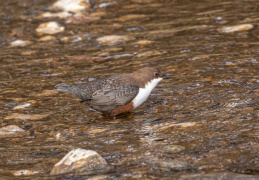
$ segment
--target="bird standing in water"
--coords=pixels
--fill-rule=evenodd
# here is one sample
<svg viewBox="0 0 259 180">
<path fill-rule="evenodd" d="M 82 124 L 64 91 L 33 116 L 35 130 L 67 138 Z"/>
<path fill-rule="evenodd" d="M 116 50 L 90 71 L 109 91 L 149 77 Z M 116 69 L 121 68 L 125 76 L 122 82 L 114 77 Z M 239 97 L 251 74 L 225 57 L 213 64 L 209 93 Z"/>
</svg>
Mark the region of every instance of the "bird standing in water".
<svg viewBox="0 0 259 180">
<path fill-rule="evenodd" d="M 153 89 L 163 78 L 164 74 L 159 71 L 157 68 L 146 67 L 133 72 L 134 73 L 115 75 L 106 77 L 96 80 L 90 82 L 84 85 L 74 85 L 60 84 L 56 85 L 55 90 L 59 91 L 73 94 L 79 97 L 84 103 L 88 104 L 91 108 L 101 112 L 105 114 L 112 115 L 117 115 L 128 112 L 136 108 L 142 104 L 148 97 Z"/>
</svg>

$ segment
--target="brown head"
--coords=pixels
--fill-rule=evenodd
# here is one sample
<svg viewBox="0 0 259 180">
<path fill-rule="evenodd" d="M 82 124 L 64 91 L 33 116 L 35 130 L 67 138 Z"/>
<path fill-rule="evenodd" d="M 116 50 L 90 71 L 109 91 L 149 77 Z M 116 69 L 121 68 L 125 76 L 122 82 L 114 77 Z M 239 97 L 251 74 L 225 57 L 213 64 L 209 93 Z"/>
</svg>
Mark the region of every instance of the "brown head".
<svg viewBox="0 0 259 180">
<path fill-rule="evenodd" d="M 144 88 L 146 83 L 147 83 L 154 79 L 160 79 L 164 77 L 164 74 L 157 69 L 156 68 L 148 67 L 144 67 L 146 68 L 142 68 L 136 71 L 131 74 L 134 79 L 136 83 L 139 87 Z"/>
</svg>

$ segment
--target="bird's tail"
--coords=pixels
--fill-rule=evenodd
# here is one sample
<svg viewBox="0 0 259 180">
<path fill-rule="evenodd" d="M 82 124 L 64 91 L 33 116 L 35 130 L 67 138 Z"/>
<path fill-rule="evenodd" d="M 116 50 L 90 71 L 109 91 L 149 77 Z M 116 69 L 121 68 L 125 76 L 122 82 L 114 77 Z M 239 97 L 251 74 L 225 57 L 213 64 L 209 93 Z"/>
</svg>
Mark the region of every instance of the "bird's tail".
<svg viewBox="0 0 259 180">
<path fill-rule="evenodd" d="M 62 83 L 55 86 L 55 88 L 56 91 L 61 91 L 62 92 L 69 93 L 77 95 L 77 86 L 73 85 L 70 85 Z"/>
</svg>

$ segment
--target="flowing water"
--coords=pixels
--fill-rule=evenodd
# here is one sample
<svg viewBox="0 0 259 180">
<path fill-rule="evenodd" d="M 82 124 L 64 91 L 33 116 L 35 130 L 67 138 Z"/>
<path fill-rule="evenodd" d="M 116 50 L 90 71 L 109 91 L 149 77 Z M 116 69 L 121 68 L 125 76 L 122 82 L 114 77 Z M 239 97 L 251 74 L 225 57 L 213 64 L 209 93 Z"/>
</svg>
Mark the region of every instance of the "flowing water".
<svg viewBox="0 0 259 180">
<path fill-rule="evenodd" d="M 75 20 L 69 23 L 67 18 L 52 17 L 46 18 L 40 16 L 46 12 L 57 12 L 48 9 L 55 1 L 34 0 L 0 1 L 0 86 L 1 128 L 10 125 L 16 125 L 25 131 L 10 136 L 0 135 L 0 178 L 11 179 L 21 174 L 20 170 L 28 170 L 29 174 L 22 177 L 26 179 L 85 179 L 91 177 L 95 179 L 177 179 L 222 178 L 259 179 L 259 126 L 258 122 L 259 53 L 259 5 L 257 0 L 223 0 L 219 1 L 213 0 L 135 0 L 97 1 L 93 7 L 86 10 L 88 19 Z M 166 72 L 167 76 L 152 92 L 147 101 L 131 113 L 119 116 L 113 119 L 106 117 L 90 108 L 73 95 L 52 91 L 57 83 L 80 84 L 105 76 L 131 72 L 146 66 L 152 66 Z M 53 176 L 49 174 L 54 164 L 74 148 L 90 149 L 96 151 L 106 160 L 110 167 L 108 171 L 96 174 L 78 175 L 71 174 Z M 52 40 L 40 41 L 41 36 L 34 31 L 39 25 L 54 20 L 66 29 L 62 32 L 51 35 Z M 124 35 L 126 39 L 118 42 L 102 43 L 96 39 L 108 35 Z M 237 25 L 245 24 L 245 28 L 226 33 L 221 27 Z M 18 39 L 27 40 L 32 44 L 23 47 L 12 46 L 10 43 Z"/>
</svg>

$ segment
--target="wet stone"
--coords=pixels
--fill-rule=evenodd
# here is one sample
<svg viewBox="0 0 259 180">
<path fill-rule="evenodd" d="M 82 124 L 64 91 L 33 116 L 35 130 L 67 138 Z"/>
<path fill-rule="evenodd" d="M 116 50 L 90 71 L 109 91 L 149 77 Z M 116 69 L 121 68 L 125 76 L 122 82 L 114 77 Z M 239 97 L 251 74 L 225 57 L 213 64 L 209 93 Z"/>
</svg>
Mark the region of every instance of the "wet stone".
<svg viewBox="0 0 259 180">
<path fill-rule="evenodd" d="M 210 179 L 215 180 L 234 180 L 254 180 L 259 179 L 259 175 L 254 175 L 242 174 L 226 172 L 227 173 L 217 172 L 219 173 L 215 173 L 199 174 L 185 174 L 180 176 L 179 179 L 180 180 L 212 180 Z"/>
<path fill-rule="evenodd" d="M 54 95 L 58 94 L 58 92 L 54 90 L 45 90 L 41 93 L 36 95 L 37 97 L 41 97 L 52 96 L 56 96 Z"/>
<path fill-rule="evenodd" d="M 197 123 L 195 122 L 185 122 L 187 123 L 182 123 L 174 124 L 174 126 L 179 126 L 184 128 L 189 127 L 195 126 Z"/>
<path fill-rule="evenodd" d="M 85 37 L 79 35 L 77 36 L 72 36 L 66 37 L 68 36 L 64 37 L 63 36 L 60 40 L 62 41 L 60 42 L 67 43 L 71 43 L 72 42 L 73 43 L 82 41 Z"/>
<path fill-rule="evenodd" d="M 253 28 L 255 26 L 251 24 L 242 24 L 240 25 L 228 26 L 222 27 L 218 29 L 218 32 L 223 33 L 230 33 L 243 31 L 247 31 Z"/>
<path fill-rule="evenodd" d="M 108 130 L 105 128 L 96 128 L 92 129 L 94 128 L 89 128 L 88 133 L 89 135 L 94 137 L 96 135 L 104 132 Z"/>
<path fill-rule="evenodd" d="M 13 110 L 22 109 L 29 107 L 33 104 L 30 103 L 22 103 L 24 104 L 20 104 L 14 107 Z"/>
<path fill-rule="evenodd" d="M 65 173 L 73 171 L 77 173 L 78 174 L 84 173 L 85 174 L 90 174 L 97 171 L 103 170 L 107 167 L 107 163 L 97 152 L 90 150 L 79 149 L 75 149 L 70 151 L 62 160 L 55 164 L 53 168 L 50 173 L 51 174 L 58 174 Z"/>
<path fill-rule="evenodd" d="M 148 52 L 141 53 L 133 57 L 138 58 L 142 58 L 154 56 L 162 55 L 163 54 L 158 51 L 146 51 Z"/>
<path fill-rule="evenodd" d="M 48 36 L 44 36 L 37 40 L 42 42 L 47 41 L 55 40 L 57 39 L 53 36 L 52 36 L 46 35 Z"/>
<path fill-rule="evenodd" d="M 7 120 L 12 120 L 16 119 L 25 120 L 42 120 L 48 117 L 51 114 L 26 114 L 14 113 L 10 115 L 5 117 L 4 119 Z"/>
<path fill-rule="evenodd" d="M 139 45 L 143 45 L 141 46 L 153 44 L 154 42 L 155 41 L 145 40 L 140 40 L 136 42 L 133 44 Z"/>
<path fill-rule="evenodd" d="M 61 18 L 67 18 L 73 15 L 72 14 L 71 12 L 60 12 L 56 13 L 46 12 L 42 14 L 37 18 L 58 18 L 56 17 Z"/>
<path fill-rule="evenodd" d="M 87 8 L 89 7 L 89 3 L 88 5 L 85 0 L 59 0 L 55 2 L 50 8 L 50 9 L 55 10 L 60 10 L 64 11 L 69 12 L 79 13 L 83 11 Z"/>
<path fill-rule="evenodd" d="M 105 36 L 98 38 L 97 39 L 98 42 L 104 44 L 108 44 L 119 43 L 128 41 L 132 40 L 136 39 L 135 38 L 131 36 L 121 35 L 111 35 L 109 36 Z"/>
<path fill-rule="evenodd" d="M 105 62 L 105 59 L 102 57 L 91 57 L 83 55 L 81 56 L 73 56 L 69 57 L 69 63 L 72 64 L 79 64 L 83 63 L 86 64 L 90 64 L 88 65 L 95 63 L 100 63 Z"/>
<path fill-rule="evenodd" d="M 186 149 L 185 148 L 185 147 L 178 145 L 168 145 L 164 147 L 159 151 L 164 154 L 169 154 L 178 153 Z"/>
<path fill-rule="evenodd" d="M 27 63 L 30 65 L 33 65 L 35 62 L 35 64 L 42 63 L 50 63 L 61 60 L 58 58 L 45 58 L 43 59 L 37 59 L 31 60 Z"/>
<path fill-rule="evenodd" d="M 80 15 L 76 15 L 74 16 L 69 18 L 66 22 L 68 24 L 82 24 L 91 22 L 95 21 L 100 20 L 100 17 L 98 16 L 92 16 Z"/>
<path fill-rule="evenodd" d="M 33 55 L 37 53 L 37 51 L 26 51 L 19 53 L 24 56 L 28 56 Z"/>
<path fill-rule="evenodd" d="M 36 28 L 36 33 L 37 31 L 38 35 L 47 34 L 56 34 L 64 31 L 65 30 L 64 26 L 60 26 L 57 22 L 53 21 L 51 22 L 43 23 L 38 26 L 38 28 Z"/>
<path fill-rule="evenodd" d="M 23 169 L 25 170 L 21 170 L 13 171 L 10 173 L 15 176 L 25 176 L 34 175 L 40 173 L 40 171 L 38 171 Z"/>
<path fill-rule="evenodd" d="M 24 130 L 19 127 L 15 125 L 10 125 L 8 126 L 7 126 L 0 128 L 0 137 L 12 137 L 23 136 L 25 134 L 25 130 Z"/>
<path fill-rule="evenodd" d="M 107 48 L 102 50 L 102 52 L 118 52 L 123 50 L 123 48 L 121 47 L 116 47 L 112 48 Z"/>
<path fill-rule="evenodd" d="M 32 41 L 24 40 L 16 40 L 12 42 L 11 42 L 10 46 L 13 47 L 24 47 L 32 44 L 33 42 Z"/>
<path fill-rule="evenodd" d="M 190 168 L 190 166 L 187 162 L 181 161 L 174 159 L 158 159 L 154 164 L 154 170 L 170 172 L 171 171 L 178 171 L 185 170 Z"/>
<path fill-rule="evenodd" d="M 4 91 L 3 90 L 2 94 L 10 94 L 17 93 L 17 90 L 10 90 L 12 89 Z"/>
<path fill-rule="evenodd" d="M 136 19 L 142 18 L 146 17 L 146 15 L 140 14 L 129 14 L 131 15 L 126 15 L 118 18 L 117 20 L 119 21 L 123 21 L 122 22 L 131 20 Z"/>
</svg>

